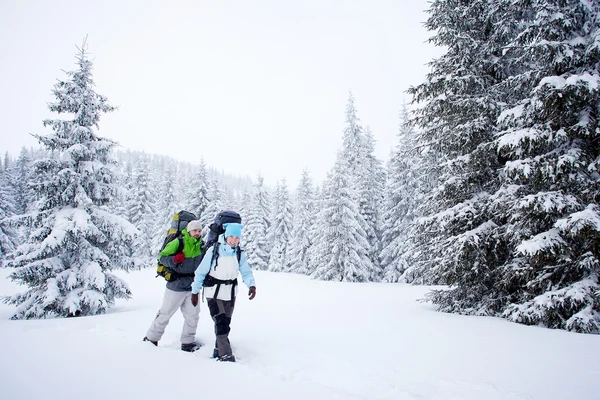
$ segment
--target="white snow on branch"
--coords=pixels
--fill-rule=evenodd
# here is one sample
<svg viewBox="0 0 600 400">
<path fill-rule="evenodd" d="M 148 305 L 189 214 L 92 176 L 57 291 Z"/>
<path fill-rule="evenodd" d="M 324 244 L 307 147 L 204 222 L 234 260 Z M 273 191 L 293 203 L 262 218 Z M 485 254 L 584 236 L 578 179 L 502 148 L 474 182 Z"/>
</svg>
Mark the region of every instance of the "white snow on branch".
<svg viewBox="0 0 600 400">
<path fill-rule="evenodd" d="M 559 231 L 555 228 L 553 228 L 545 232 L 539 234 L 528 240 L 523 241 L 517 248 L 517 252 L 524 255 L 533 256 L 541 252 L 552 251 L 556 247 L 562 246 L 566 244 L 560 235 Z"/>
<path fill-rule="evenodd" d="M 590 204 L 582 211 L 573 213 L 566 218 L 560 219 L 553 225 L 562 232 L 576 234 L 585 228 L 590 228 L 600 233 L 600 218 L 599 207 L 594 204 Z"/>
<path fill-rule="evenodd" d="M 565 79 L 564 77 L 558 76 L 551 76 L 543 78 L 540 82 L 537 88 L 540 88 L 546 85 L 548 85 L 560 90 L 564 89 L 567 86 L 571 86 L 582 85 L 586 86 L 591 90 L 596 90 L 600 85 L 600 77 L 597 73 L 593 75 L 588 72 L 584 72 L 586 73 L 580 74 L 572 75 Z"/>
</svg>

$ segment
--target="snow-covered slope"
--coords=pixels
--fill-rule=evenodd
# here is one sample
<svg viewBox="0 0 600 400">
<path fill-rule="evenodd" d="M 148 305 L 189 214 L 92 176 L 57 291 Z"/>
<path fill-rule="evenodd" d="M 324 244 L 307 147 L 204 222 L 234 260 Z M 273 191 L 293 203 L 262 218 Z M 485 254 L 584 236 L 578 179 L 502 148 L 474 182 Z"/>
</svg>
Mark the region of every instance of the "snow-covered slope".
<svg viewBox="0 0 600 400">
<path fill-rule="evenodd" d="M 303 276 L 256 272 L 258 294 L 254 301 L 240 296 L 232 324 L 231 341 L 239 363 L 218 363 L 210 359 L 213 341 L 212 324 L 204 302 L 197 337 L 205 346 L 191 355 L 179 350 L 179 335 L 183 320 L 179 313 L 173 318 L 158 348 L 141 341 L 162 300 L 165 282 L 155 278 L 152 269 L 123 275 L 135 293 L 132 300 L 119 302 L 107 315 L 69 319 L 10 321 L 11 307 L 0 304 L 0 399 L 172 399 L 187 398 L 264 400 L 275 399 L 460 399 L 464 400 L 525 399 L 600 399 L 600 337 L 519 325 L 495 318 L 466 317 L 435 312 L 429 305 L 414 301 L 424 296 L 428 288 L 393 284 L 354 284 L 313 281 Z M 5 295 L 20 290 L 4 277 L 10 272 L 0 269 L 0 294 Z"/>
</svg>

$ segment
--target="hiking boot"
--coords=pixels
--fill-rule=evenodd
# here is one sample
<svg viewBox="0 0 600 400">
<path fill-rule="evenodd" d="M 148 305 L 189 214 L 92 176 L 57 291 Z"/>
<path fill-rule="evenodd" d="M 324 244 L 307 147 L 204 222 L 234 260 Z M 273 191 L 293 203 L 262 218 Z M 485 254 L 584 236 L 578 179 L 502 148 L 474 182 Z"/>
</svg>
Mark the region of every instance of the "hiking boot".
<svg viewBox="0 0 600 400">
<path fill-rule="evenodd" d="M 143 341 L 147 341 L 151 343 L 155 346 L 158 346 L 158 341 L 153 341 L 149 339 L 146 336 L 145 338 L 144 336 Z"/>
<path fill-rule="evenodd" d="M 236 362 L 235 356 L 231 354 L 232 355 L 224 355 L 220 357 L 217 358 L 217 361 L 226 362 Z"/>
<path fill-rule="evenodd" d="M 215 358 L 219 358 L 219 353 L 218 348 L 214 348 L 212 356 L 212 358 L 217 359 Z"/>
<path fill-rule="evenodd" d="M 193 342 L 191 343 L 182 344 L 181 346 L 181 350 L 187 352 L 194 352 L 197 350 L 201 347 L 198 343 Z"/>
</svg>

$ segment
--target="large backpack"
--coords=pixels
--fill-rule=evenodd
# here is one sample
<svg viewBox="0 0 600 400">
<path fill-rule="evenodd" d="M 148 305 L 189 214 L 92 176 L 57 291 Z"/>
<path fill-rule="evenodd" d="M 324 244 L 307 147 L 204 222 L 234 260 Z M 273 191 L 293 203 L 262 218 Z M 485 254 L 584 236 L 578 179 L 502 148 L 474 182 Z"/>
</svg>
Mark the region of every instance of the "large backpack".
<svg viewBox="0 0 600 400">
<path fill-rule="evenodd" d="M 209 231 L 203 245 L 202 254 L 203 258 L 207 250 L 217 242 L 219 235 L 225 233 L 225 228 L 222 226 L 226 223 L 241 223 L 242 219 L 239 213 L 229 210 L 225 210 L 218 213 L 215 217 L 212 224 L 209 227 Z M 211 262 L 215 262 L 218 258 L 218 246 L 214 246 L 213 251 Z M 242 251 L 238 245 L 236 254 L 239 263 Z"/>
<path fill-rule="evenodd" d="M 181 253 L 183 250 L 184 244 L 182 234 L 182 230 L 186 228 L 189 222 L 197 219 L 196 215 L 190 212 L 182 210 L 176 213 L 173 217 L 167 234 L 159 251 L 159 253 L 165 248 L 167 244 L 176 239 L 180 240 L 177 252 L 174 254 Z M 162 265 L 159 260 L 157 268 L 157 277 L 160 276 L 164 277 L 168 282 L 175 280 L 179 277 L 177 273 L 163 265 Z"/>
<path fill-rule="evenodd" d="M 203 252 L 211 246 L 217 241 L 219 235 L 225 233 L 225 229 L 222 224 L 229 223 L 240 223 L 241 225 L 242 220 L 240 214 L 234 211 L 229 210 L 225 210 L 218 213 L 215 217 L 213 223 L 209 226 L 209 230 L 208 234 L 204 243 Z"/>
</svg>

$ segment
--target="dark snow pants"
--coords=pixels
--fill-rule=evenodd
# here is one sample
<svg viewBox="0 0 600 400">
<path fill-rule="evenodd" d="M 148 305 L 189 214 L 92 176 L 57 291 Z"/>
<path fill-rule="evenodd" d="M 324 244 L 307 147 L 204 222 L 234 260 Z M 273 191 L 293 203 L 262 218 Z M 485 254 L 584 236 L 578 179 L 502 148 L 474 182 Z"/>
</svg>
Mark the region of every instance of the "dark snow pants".
<svg viewBox="0 0 600 400">
<path fill-rule="evenodd" d="M 218 356 L 221 357 L 227 355 L 232 355 L 232 351 L 228 337 L 230 330 L 230 325 L 235 303 L 235 298 L 231 301 L 226 301 L 218 299 L 207 299 L 207 304 L 212 318 L 214 322 L 216 339 L 215 345 L 215 349 L 218 349 Z"/>
</svg>

